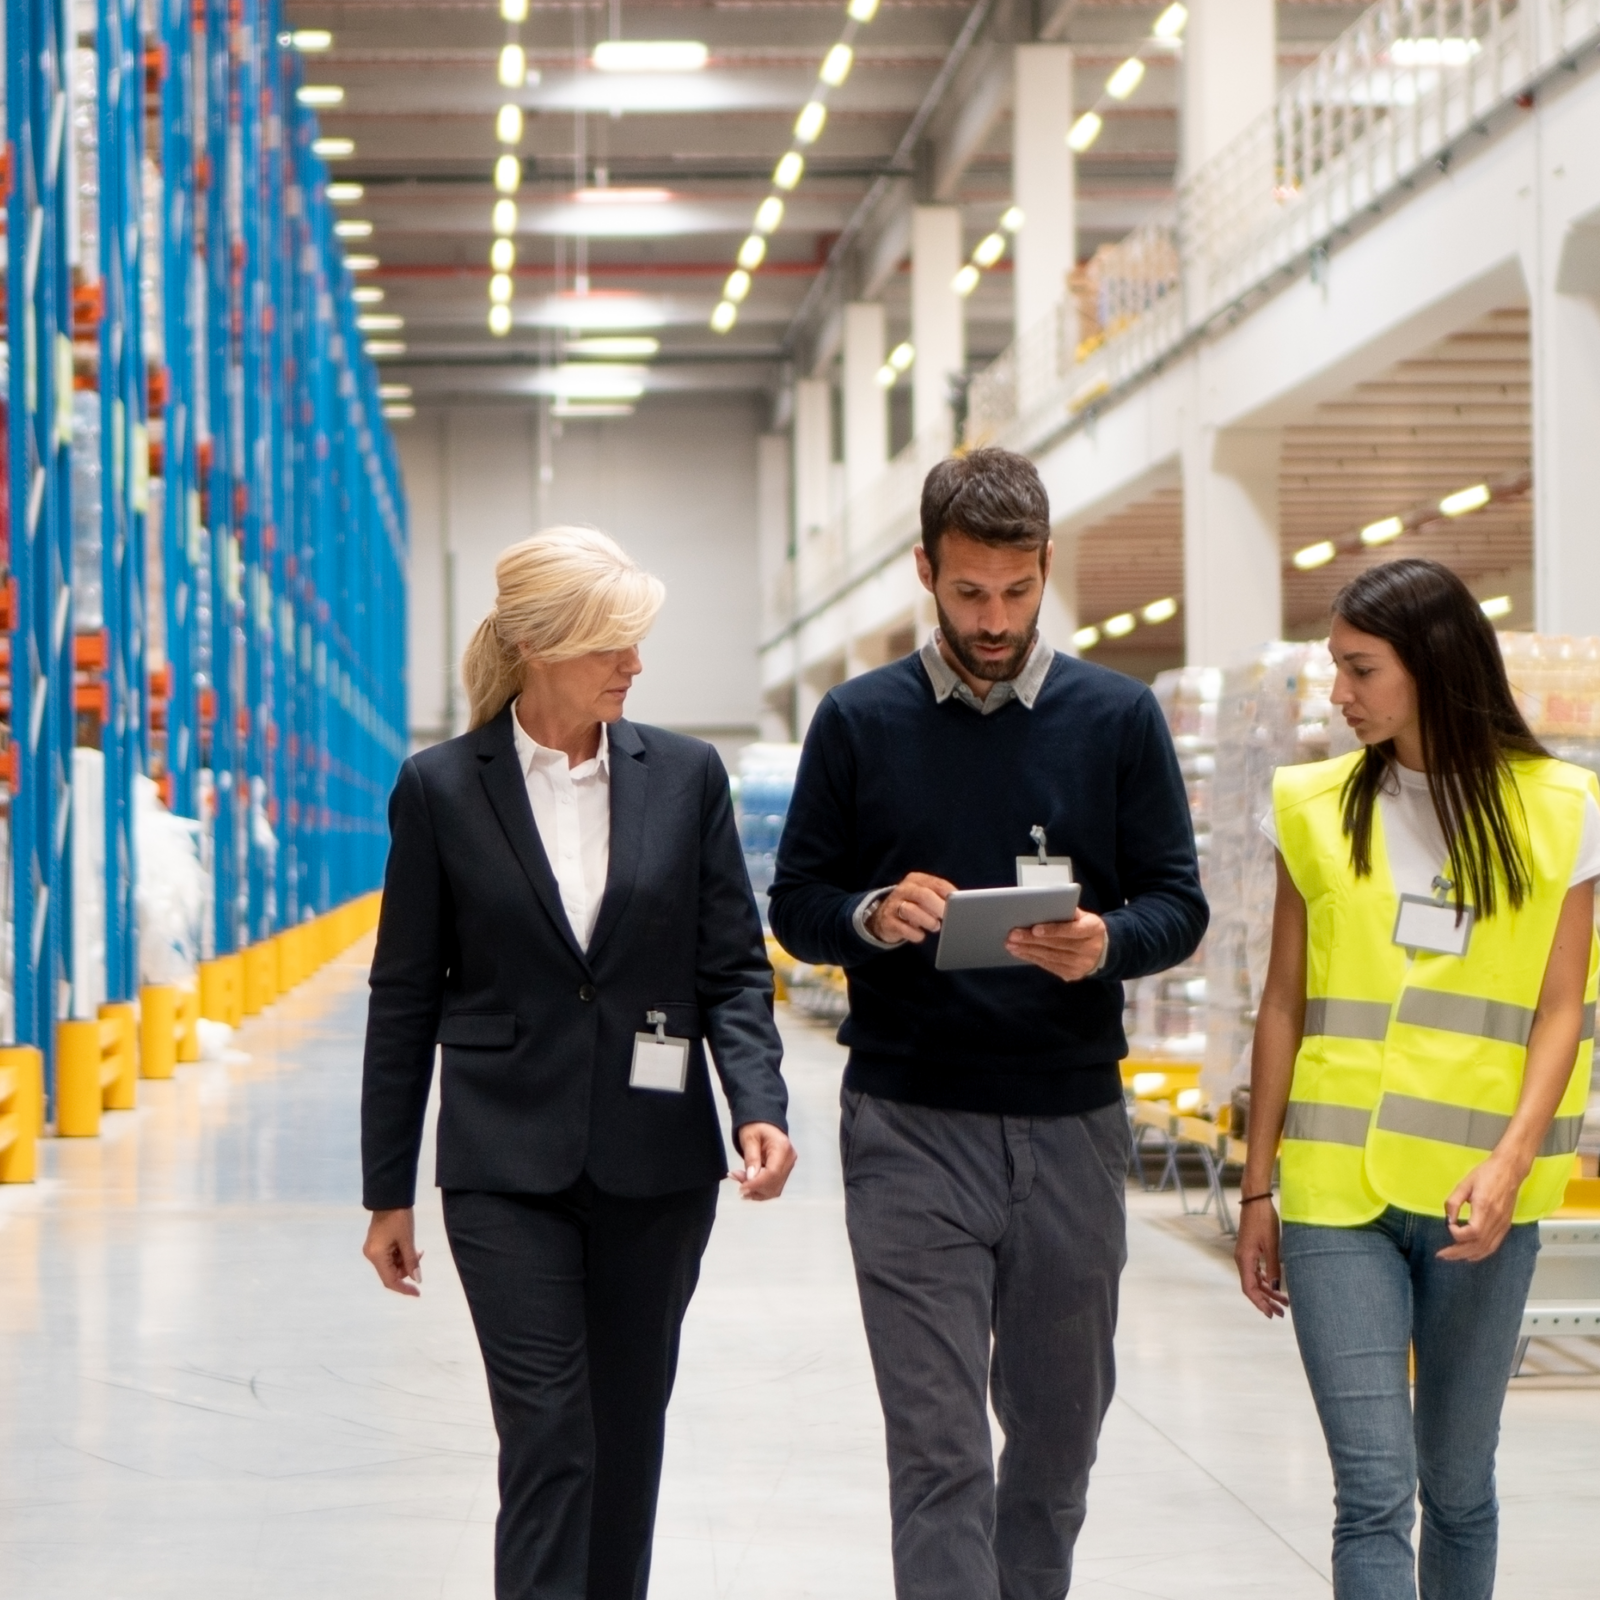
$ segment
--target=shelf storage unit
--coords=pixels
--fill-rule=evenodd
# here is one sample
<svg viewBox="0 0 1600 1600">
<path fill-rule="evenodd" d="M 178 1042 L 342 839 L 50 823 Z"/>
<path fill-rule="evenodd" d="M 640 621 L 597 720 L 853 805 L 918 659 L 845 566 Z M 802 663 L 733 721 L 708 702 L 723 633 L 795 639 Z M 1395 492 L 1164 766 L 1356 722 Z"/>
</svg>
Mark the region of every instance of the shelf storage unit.
<svg viewBox="0 0 1600 1600">
<path fill-rule="evenodd" d="M 11 964 L 6 1034 L 42 1052 L 46 1107 L 54 1103 L 57 1026 L 93 999 L 125 1004 L 139 997 L 135 783 L 149 776 L 173 813 L 198 820 L 213 893 L 199 954 L 238 966 L 247 1010 L 277 994 L 276 937 L 366 896 L 382 877 L 385 799 L 404 751 L 406 530 L 403 489 L 328 202 L 313 113 L 296 99 L 302 73 L 273 0 L 5 0 L 7 435 L 0 635 L 9 646 L 4 717 Z M 91 389 L 99 396 L 99 607 L 74 589 L 73 419 Z M 104 785 L 104 883 L 73 882 L 74 745 L 97 747 Z M 92 182 L 74 162 L 75 85 L 94 85 Z M 91 974 L 72 933 L 75 904 L 105 919 Z"/>
</svg>

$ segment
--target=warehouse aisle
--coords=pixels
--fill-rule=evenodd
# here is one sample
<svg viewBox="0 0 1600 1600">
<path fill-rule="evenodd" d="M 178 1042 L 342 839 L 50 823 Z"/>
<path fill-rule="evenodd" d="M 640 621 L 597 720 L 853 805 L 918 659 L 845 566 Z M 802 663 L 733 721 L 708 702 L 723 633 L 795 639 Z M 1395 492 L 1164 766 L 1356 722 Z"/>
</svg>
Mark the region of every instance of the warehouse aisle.
<svg viewBox="0 0 1600 1600">
<path fill-rule="evenodd" d="M 360 946 L 243 1031 L 233 1060 L 184 1069 L 172 1084 L 142 1084 L 139 1113 L 109 1117 L 101 1140 L 49 1144 L 39 1185 L 0 1190 L 0 1568 L 6 1600 L 131 1600 L 204 1594 L 211 1600 L 488 1600 L 494 1447 L 478 1360 L 430 1191 L 425 1202 L 426 1294 L 418 1304 L 383 1296 L 358 1253 L 355 1114 L 365 970 Z M 839 1053 L 821 1029 L 790 1020 L 790 1070 L 802 1164 L 783 1204 L 760 1209 L 726 1202 L 687 1329 L 659 1525 L 653 1599 L 890 1600 L 881 1434 L 843 1237 L 833 1120 Z M 1232 1292 L 1225 1258 L 1177 1222 L 1171 1196 L 1136 1196 L 1121 1345 L 1122 1385 L 1106 1430 L 1074 1597 L 1255 1597 L 1325 1596 L 1329 1479 L 1288 1330 L 1262 1326 Z M 1592 1522 L 1597 1490 L 1580 1468 L 1600 1427 L 1600 1391 L 1514 1392 L 1501 1464 L 1506 1523 L 1501 1597 L 1546 1600 L 1591 1592 L 1593 1563 L 1575 1532 Z"/>
</svg>

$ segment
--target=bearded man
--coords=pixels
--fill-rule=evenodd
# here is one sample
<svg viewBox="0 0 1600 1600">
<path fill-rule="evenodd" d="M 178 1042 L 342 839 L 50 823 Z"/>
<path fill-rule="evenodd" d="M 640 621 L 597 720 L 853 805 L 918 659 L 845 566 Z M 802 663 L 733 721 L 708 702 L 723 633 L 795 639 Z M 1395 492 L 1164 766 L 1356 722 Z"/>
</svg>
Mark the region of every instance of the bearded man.
<svg viewBox="0 0 1600 1600">
<path fill-rule="evenodd" d="M 886 1429 L 897 1600 L 1057 1600 L 1066 1593 L 1101 1423 L 1114 1389 L 1113 1339 L 1124 1244 L 1128 1134 L 1118 1062 L 1126 1054 L 1120 981 L 1172 967 L 1195 950 L 1207 923 L 1184 784 L 1164 721 L 1150 691 L 1136 680 L 1053 651 L 1036 627 L 1053 556 L 1047 495 L 1030 461 L 986 448 L 936 466 L 923 485 L 918 575 L 936 602 L 939 628 L 920 652 L 832 689 L 808 729 L 770 900 L 773 932 L 795 958 L 844 968 L 850 995 L 840 1121 L 847 1227 Z M 1007 947 L 1017 966 L 940 972 L 933 953 L 951 890 L 1013 885 L 1042 831 L 1052 854 L 1069 855 L 1082 898 L 1075 920 L 1013 931 Z M 997 1473 L 991 1456 L 988 1398 L 1006 1438 Z"/>
</svg>

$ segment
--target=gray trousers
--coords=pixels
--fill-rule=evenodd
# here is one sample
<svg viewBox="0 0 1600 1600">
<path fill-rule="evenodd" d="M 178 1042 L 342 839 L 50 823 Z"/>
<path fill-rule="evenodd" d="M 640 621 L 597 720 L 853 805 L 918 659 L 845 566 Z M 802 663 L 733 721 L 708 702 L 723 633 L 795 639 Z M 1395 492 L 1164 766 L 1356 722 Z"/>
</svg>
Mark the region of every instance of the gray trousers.
<svg viewBox="0 0 1600 1600">
<path fill-rule="evenodd" d="M 1088 1479 L 1115 1379 L 1113 1347 L 1120 1273 L 1126 1259 L 1125 1184 L 1129 1135 L 1121 1103 L 1081 1115 L 1018 1117 L 921 1107 L 845 1090 L 842 1096 L 841 1139 L 848 1228 L 866 1330 L 886 1426 L 897 1600 L 1059 1600 L 1069 1589 L 1073 1547 L 1085 1516 Z M 996 1476 L 985 1397 L 990 1397 L 1006 1440 Z"/>
</svg>

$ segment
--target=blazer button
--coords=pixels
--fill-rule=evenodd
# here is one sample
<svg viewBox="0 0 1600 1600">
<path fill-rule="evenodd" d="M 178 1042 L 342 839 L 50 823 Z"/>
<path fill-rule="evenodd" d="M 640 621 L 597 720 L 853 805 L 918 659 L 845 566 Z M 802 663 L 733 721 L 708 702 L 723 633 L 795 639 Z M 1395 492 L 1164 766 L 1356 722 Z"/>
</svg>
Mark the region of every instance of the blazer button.
<svg viewBox="0 0 1600 1600">
<path fill-rule="evenodd" d="M 582 1001 L 591 1002 L 596 998 L 597 991 L 591 983 L 583 983 L 578 990 L 578 996 Z"/>
</svg>

